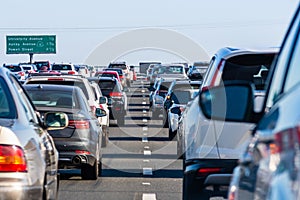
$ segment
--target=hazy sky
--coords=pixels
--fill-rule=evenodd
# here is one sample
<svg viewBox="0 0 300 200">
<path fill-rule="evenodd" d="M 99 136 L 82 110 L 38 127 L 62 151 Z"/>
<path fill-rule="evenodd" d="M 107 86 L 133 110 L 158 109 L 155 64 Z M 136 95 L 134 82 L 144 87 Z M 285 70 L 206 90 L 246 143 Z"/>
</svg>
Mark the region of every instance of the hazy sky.
<svg viewBox="0 0 300 200">
<path fill-rule="evenodd" d="M 34 60 L 49 60 L 53 62 L 67 62 L 82 63 L 97 46 L 115 36 L 128 31 L 140 28 L 159 28 L 173 30 L 191 39 L 202 47 L 210 56 L 220 48 L 225 46 L 246 47 L 264 47 L 279 46 L 293 14 L 299 2 L 298 0 L 184 0 L 109 0 L 105 1 L 99 0 L 78 1 L 54 0 L 49 1 L 33 0 L 11 0 L 2 2 L 2 8 L 0 26 L 0 63 L 15 63 L 29 60 L 29 55 L 6 55 L 6 46 L 5 41 L 6 35 L 56 34 L 57 38 L 57 55 L 35 55 Z M 132 64 L 136 64 L 141 60 L 154 60 L 166 62 L 174 61 L 179 58 L 168 53 L 154 50 L 141 51 L 143 50 L 120 57 Z"/>
</svg>

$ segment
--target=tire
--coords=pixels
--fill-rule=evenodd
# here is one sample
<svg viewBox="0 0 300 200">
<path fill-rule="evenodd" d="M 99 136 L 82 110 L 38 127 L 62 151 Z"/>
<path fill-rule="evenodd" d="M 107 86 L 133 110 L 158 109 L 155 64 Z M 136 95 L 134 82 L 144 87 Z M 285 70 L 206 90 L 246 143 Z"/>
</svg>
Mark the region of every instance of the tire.
<svg viewBox="0 0 300 200">
<path fill-rule="evenodd" d="M 117 120 L 118 127 L 119 126 L 124 126 L 125 122 L 125 116 L 120 116 Z"/>
<path fill-rule="evenodd" d="M 81 168 L 81 176 L 83 180 L 97 180 L 99 172 L 98 163 L 97 159 L 92 166 L 88 164 L 83 164 Z"/>
<path fill-rule="evenodd" d="M 152 118 L 155 119 L 159 119 L 159 112 L 157 111 L 152 111 Z"/>
<path fill-rule="evenodd" d="M 103 130 L 102 139 L 101 147 L 106 147 L 108 142 L 108 127 L 105 126 L 101 129 Z"/>
<path fill-rule="evenodd" d="M 193 177 L 189 177 L 184 174 L 183 179 L 183 193 L 182 191 L 183 198 L 181 199 L 186 200 L 191 200 L 195 199 L 208 200 L 210 199 L 210 195 L 202 190 L 201 184 L 197 183 L 194 182 Z"/>
<path fill-rule="evenodd" d="M 167 129 L 169 130 L 169 141 L 172 141 L 175 137 L 177 133 L 177 131 L 174 131 L 174 132 L 170 129 L 172 128 Z"/>
</svg>

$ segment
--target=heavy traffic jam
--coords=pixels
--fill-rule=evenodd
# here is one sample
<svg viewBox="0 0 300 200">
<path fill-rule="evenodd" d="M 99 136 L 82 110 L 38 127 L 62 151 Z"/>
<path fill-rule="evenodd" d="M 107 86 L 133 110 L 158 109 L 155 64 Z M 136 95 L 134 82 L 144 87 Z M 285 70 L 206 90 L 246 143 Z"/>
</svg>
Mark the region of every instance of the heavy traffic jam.
<svg viewBox="0 0 300 200">
<path fill-rule="evenodd" d="M 142 174 L 133 175 L 134 178 L 146 178 L 142 184 L 144 193 L 152 183 L 151 175 L 163 182 L 164 178 L 174 178 L 178 181 L 179 199 L 187 200 L 198 199 L 266 199 L 271 200 L 300 199 L 300 111 L 298 113 L 300 97 L 300 7 L 298 6 L 280 46 L 260 48 L 228 47 L 221 48 L 212 55 L 209 60 L 198 60 L 191 63 L 178 61 L 168 63 L 156 61 L 139 61 L 140 65 L 131 65 L 124 61 L 111 61 L 105 66 L 83 64 L 50 62 L 50 60 L 32 60 L 32 54 L 29 62 L 12 63 L 3 63 L 0 70 L 0 199 L 66 199 L 71 186 L 77 184 L 89 184 L 89 188 L 102 187 L 108 177 L 133 179 L 128 171 L 116 175 L 119 168 L 112 165 L 117 161 L 121 167 L 132 170 L 131 162 L 135 159 L 141 159 L 144 164 L 154 162 L 149 149 L 168 152 L 160 155 L 156 162 L 162 163 L 168 160 L 173 160 L 163 167 L 143 168 L 141 163 L 136 165 L 143 170 Z M 150 192 L 141 194 L 133 191 L 141 186 L 132 186 L 132 199 L 177 199 L 167 194 Z M 130 155 L 123 161 L 128 152 L 123 153 L 122 145 L 132 148 L 150 142 L 149 146 L 142 146 L 145 157 Z M 86 191 L 73 199 L 82 199 L 82 194 L 87 199 L 120 199 L 112 196 L 89 196 Z M 173 165 L 180 170 L 170 170 L 164 175 L 159 175 L 163 169 Z M 125 180 L 116 178 L 116 183 L 108 188 L 113 188 Z M 164 142 L 164 147 L 155 146 L 152 142 Z M 156 130 L 153 135 L 146 137 L 149 130 Z M 81 190 L 80 186 L 73 191 Z M 152 191 L 160 191 L 159 187 Z"/>
</svg>

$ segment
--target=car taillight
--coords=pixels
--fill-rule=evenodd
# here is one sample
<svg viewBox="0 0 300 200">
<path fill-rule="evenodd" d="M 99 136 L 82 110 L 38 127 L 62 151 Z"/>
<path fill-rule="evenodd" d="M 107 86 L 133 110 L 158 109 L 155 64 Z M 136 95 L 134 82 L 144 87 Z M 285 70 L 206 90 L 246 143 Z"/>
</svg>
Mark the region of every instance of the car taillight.
<svg viewBox="0 0 300 200">
<path fill-rule="evenodd" d="M 275 139 L 274 144 L 276 145 L 276 149 L 272 151 L 274 151 L 280 153 L 286 150 L 293 149 L 297 146 L 299 145 L 300 139 L 300 126 L 297 126 L 293 128 L 286 129 L 275 134 Z"/>
<path fill-rule="evenodd" d="M 184 113 L 185 107 L 181 107 L 183 106 L 179 107 L 179 108 L 182 114 L 183 111 Z"/>
<path fill-rule="evenodd" d="M 51 81 L 64 81 L 64 79 L 62 78 L 49 78 L 46 80 Z"/>
<path fill-rule="evenodd" d="M 82 150 L 75 150 L 75 153 L 78 154 L 89 154 L 87 155 L 92 154 L 88 151 Z"/>
<path fill-rule="evenodd" d="M 100 109 L 104 109 L 103 105 L 101 104 L 99 104 Z"/>
<path fill-rule="evenodd" d="M 213 167 L 214 168 L 202 168 L 197 171 L 197 175 L 200 176 L 206 176 L 210 174 L 215 173 L 221 172 L 221 168 L 217 168 Z"/>
<path fill-rule="evenodd" d="M 74 71 L 69 71 L 68 74 L 73 75 L 77 72 Z"/>
<path fill-rule="evenodd" d="M 122 75 L 119 76 L 121 80 L 122 79 L 125 77 Z"/>
<path fill-rule="evenodd" d="M 26 160 L 24 152 L 21 147 L 16 146 L 12 145 L 0 145 L 0 172 L 27 172 L 27 167 Z"/>
<path fill-rule="evenodd" d="M 25 73 L 21 71 L 17 73 L 21 76 L 25 76 Z"/>
<path fill-rule="evenodd" d="M 77 129 L 89 129 L 89 121 L 83 120 L 69 120 L 69 126 L 74 127 Z"/>
<path fill-rule="evenodd" d="M 216 86 L 217 83 L 218 85 L 221 79 L 222 74 L 221 73 L 223 69 L 225 61 L 226 60 L 221 60 L 221 61 L 217 67 L 217 68 L 212 78 L 211 82 L 208 86 L 204 86 L 202 89 L 202 91 L 205 91 L 211 88 L 212 87 Z"/>
<path fill-rule="evenodd" d="M 110 92 L 109 96 L 110 95 L 112 97 L 122 97 L 122 93 L 120 92 Z"/>
<path fill-rule="evenodd" d="M 235 200 L 237 196 L 236 192 L 237 192 L 236 186 L 231 186 L 228 196 L 228 200 Z"/>
<path fill-rule="evenodd" d="M 96 106 L 90 106 L 92 113 L 95 114 L 96 112 Z"/>
</svg>

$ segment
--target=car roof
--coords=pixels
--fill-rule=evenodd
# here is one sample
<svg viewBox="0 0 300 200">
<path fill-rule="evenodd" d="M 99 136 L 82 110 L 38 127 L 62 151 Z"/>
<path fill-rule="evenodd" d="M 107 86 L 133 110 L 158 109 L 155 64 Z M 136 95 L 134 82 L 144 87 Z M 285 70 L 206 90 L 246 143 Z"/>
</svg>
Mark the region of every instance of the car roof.
<svg viewBox="0 0 300 200">
<path fill-rule="evenodd" d="M 262 54 L 271 53 L 269 54 L 277 53 L 279 52 L 279 48 L 275 47 L 271 48 L 257 49 L 237 48 L 231 47 L 224 47 L 217 51 L 217 52 L 215 55 L 222 57 L 222 59 L 226 59 L 225 60 L 235 56 L 247 54 Z"/>
<path fill-rule="evenodd" d="M 62 79 L 66 81 L 70 80 L 79 81 L 83 81 L 86 79 L 81 76 L 67 75 L 56 75 L 52 76 L 46 75 L 48 76 L 33 76 L 28 78 L 28 80 L 45 80 L 50 79 L 48 78 L 55 80 L 53 79 L 61 80 L 62 80 Z"/>
<path fill-rule="evenodd" d="M 64 85 L 59 86 L 61 87 L 57 87 L 57 85 L 45 84 L 30 84 L 28 85 L 24 85 L 25 90 L 26 89 L 33 90 L 42 90 L 40 89 L 47 90 L 63 91 L 67 91 L 80 90 L 80 88 L 76 86 Z"/>
</svg>

